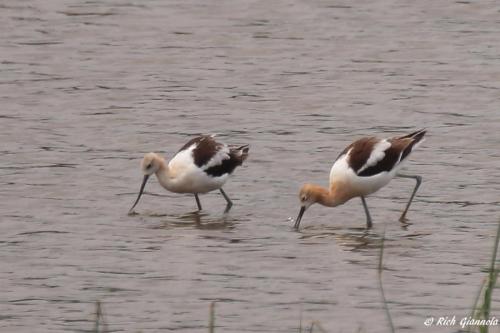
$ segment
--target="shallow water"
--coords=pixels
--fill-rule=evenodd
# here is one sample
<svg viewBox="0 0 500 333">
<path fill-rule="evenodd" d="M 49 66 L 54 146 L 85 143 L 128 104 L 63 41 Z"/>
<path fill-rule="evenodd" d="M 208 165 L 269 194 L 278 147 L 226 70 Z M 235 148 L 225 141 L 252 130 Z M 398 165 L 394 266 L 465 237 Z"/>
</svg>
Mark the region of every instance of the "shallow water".
<svg viewBox="0 0 500 333">
<path fill-rule="evenodd" d="M 3 1 L 0 5 L 0 134 L 2 162 L 0 168 L 0 331 L 5 332 L 54 332 L 87 331 L 93 328 L 94 301 L 102 300 L 109 329 L 115 332 L 207 332 L 209 302 L 216 301 L 216 332 L 294 332 L 301 317 L 305 325 L 316 319 L 329 332 L 386 332 L 388 328 L 377 284 L 377 262 L 381 238 L 386 231 L 383 284 L 397 332 L 458 331 L 458 327 L 426 327 L 422 324 L 427 316 L 467 316 L 489 261 L 500 205 L 499 103 L 500 99 L 499 5 L 493 1 L 362 1 L 352 2 L 310 1 L 105 1 Z M 297 190 L 304 181 L 326 184 L 332 161 L 350 141 L 364 135 L 392 136 L 426 127 L 429 135 L 407 165 L 407 172 L 423 175 L 424 181 L 409 214 L 409 226 L 401 225 L 397 219 L 414 185 L 411 180 L 396 180 L 368 200 L 375 226 L 369 233 L 363 230 L 365 216 L 359 199 L 334 209 L 314 206 L 305 214 L 300 233 L 290 229 L 298 210 Z M 220 139 L 232 144 L 251 144 L 250 157 L 224 188 L 235 204 L 229 215 L 223 215 L 224 199 L 217 193 L 200 196 L 205 210 L 196 214 L 194 197 L 167 193 L 153 179 L 132 217 L 127 215 L 141 183 L 139 162 L 144 152 L 155 151 L 171 156 L 191 137 L 199 133 L 219 133 Z M 497 294 L 493 314 L 499 309 Z"/>
</svg>

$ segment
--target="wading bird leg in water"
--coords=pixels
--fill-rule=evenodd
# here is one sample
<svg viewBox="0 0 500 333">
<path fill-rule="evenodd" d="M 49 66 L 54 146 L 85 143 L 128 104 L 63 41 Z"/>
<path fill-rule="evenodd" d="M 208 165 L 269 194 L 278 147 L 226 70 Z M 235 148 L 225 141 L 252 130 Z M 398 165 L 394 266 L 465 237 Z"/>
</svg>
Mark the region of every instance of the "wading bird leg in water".
<svg viewBox="0 0 500 333">
<path fill-rule="evenodd" d="M 362 203 L 364 208 L 367 220 L 367 229 L 371 229 L 372 227 L 372 221 L 367 204 L 365 199 L 364 196 L 361 196 Z"/>
<path fill-rule="evenodd" d="M 224 213 L 227 213 L 231 208 L 233 204 L 229 197 L 227 195 L 221 187 L 220 189 L 219 189 L 221 193 L 225 199 L 227 203 Z"/>
<path fill-rule="evenodd" d="M 416 184 L 409 200 L 406 207 L 401 216 L 400 219 L 401 223 L 406 221 L 406 215 L 412 202 L 417 191 L 420 186 L 422 181 L 422 177 L 417 175 L 411 175 L 399 174 L 399 173 L 395 176 L 403 178 L 415 179 L 416 180 Z"/>
<path fill-rule="evenodd" d="M 194 194 L 195 197 L 198 209 L 200 212 L 202 209 L 201 203 L 200 201 L 197 193 Z"/>
</svg>

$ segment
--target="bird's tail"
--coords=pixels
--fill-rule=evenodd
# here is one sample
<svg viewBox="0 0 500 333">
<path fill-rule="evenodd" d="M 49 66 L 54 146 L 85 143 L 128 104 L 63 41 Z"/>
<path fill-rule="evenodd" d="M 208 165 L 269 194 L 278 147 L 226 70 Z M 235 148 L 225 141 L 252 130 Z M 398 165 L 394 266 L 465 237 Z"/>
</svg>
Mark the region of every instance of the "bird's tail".
<svg viewBox="0 0 500 333">
<path fill-rule="evenodd" d="M 249 144 L 248 144 L 237 147 L 231 148 L 231 151 L 234 156 L 237 157 L 241 165 L 246 159 L 247 159 L 249 150 Z"/>
<path fill-rule="evenodd" d="M 419 130 L 404 136 L 397 138 L 400 139 L 410 139 L 412 140 L 404 150 L 401 157 L 401 160 L 404 160 L 410 153 L 413 149 L 417 147 L 420 143 L 424 141 L 424 137 L 426 133 L 426 129 L 421 129 Z"/>
<path fill-rule="evenodd" d="M 398 137 L 401 139 L 410 138 L 414 140 L 414 144 L 415 144 L 421 141 L 424 137 L 426 133 L 426 131 L 425 129 L 421 129 L 417 131 L 416 131 L 401 137 Z"/>
</svg>

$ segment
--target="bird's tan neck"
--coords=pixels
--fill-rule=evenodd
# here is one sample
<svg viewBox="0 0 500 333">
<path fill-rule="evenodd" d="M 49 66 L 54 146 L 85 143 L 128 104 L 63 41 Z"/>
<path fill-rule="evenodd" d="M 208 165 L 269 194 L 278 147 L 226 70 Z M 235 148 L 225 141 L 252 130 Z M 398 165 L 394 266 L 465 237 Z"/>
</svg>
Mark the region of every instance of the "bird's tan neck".
<svg viewBox="0 0 500 333">
<path fill-rule="evenodd" d="M 158 180 L 163 187 L 168 188 L 168 184 L 170 183 L 171 174 L 170 176 L 171 171 L 166 161 L 162 158 L 158 158 L 157 161 L 159 167 L 155 173 Z"/>
<path fill-rule="evenodd" d="M 333 182 L 329 189 L 319 186 L 318 185 L 315 189 L 316 202 L 322 205 L 330 207 L 334 207 L 342 204 L 356 196 L 355 194 L 350 192 L 345 189 L 349 188 L 345 186 L 339 182 Z"/>
<path fill-rule="evenodd" d="M 340 181 L 333 181 L 330 186 L 330 190 L 329 192 L 331 197 L 333 197 L 335 202 L 336 202 L 336 205 L 340 205 L 357 196 L 358 196 L 358 193 L 352 192 L 351 187 Z"/>
</svg>

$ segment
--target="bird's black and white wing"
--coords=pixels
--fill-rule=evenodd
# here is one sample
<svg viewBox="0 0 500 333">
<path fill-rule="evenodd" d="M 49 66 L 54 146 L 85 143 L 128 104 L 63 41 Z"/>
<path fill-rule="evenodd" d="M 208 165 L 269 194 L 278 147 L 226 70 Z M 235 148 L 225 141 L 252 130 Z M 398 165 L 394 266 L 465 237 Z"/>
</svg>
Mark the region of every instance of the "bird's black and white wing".
<svg viewBox="0 0 500 333">
<path fill-rule="evenodd" d="M 348 167 L 359 177 L 368 177 L 380 174 L 384 172 L 390 172 L 399 166 L 408 156 L 416 145 L 421 142 L 426 132 L 424 129 L 404 136 L 387 139 L 380 139 L 373 137 L 362 138 L 354 142 L 343 151 L 336 160 L 340 162 L 346 162 Z"/>
<path fill-rule="evenodd" d="M 170 162 L 168 166 L 177 167 L 181 164 L 185 166 L 189 165 L 193 168 L 198 168 L 211 177 L 219 177 L 227 174 L 231 174 L 237 166 L 241 165 L 248 155 L 248 145 L 246 145 L 234 148 L 216 141 L 213 136 L 199 136 L 189 141 L 181 148 Z"/>
</svg>

